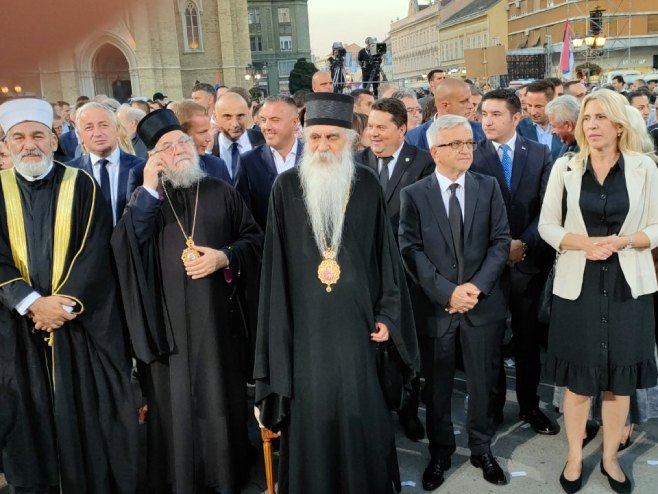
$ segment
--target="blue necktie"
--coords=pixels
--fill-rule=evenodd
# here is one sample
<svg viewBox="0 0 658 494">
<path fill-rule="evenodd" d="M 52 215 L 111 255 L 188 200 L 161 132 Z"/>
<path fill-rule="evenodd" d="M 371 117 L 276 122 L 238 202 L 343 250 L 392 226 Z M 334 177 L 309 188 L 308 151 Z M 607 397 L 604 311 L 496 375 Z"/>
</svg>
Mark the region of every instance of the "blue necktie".
<svg viewBox="0 0 658 494">
<path fill-rule="evenodd" d="M 236 182 L 238 165 L 239 165 L 240 155 L 237 141 L 231 144 L 231 177 L 234 183 Z"/>
<path fill-rule="evenodd" d="M 502 158 L 501 162 L 505 179 L 508 191 L 511 190 L 512 172 L 512 160 L 511 156 L 509 152 L 510 148 L 507 144 L 501 144 L 502 154 Z"/>
</svg>

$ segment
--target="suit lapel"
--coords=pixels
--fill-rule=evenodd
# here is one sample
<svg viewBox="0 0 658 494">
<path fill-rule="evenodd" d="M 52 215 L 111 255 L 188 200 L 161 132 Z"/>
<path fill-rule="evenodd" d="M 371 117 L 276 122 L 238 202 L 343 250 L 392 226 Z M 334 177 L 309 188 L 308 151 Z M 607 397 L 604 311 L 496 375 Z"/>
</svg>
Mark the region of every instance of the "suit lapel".
<svg viewBox="0 0 658 494">
<path fill-rule="evenodd" d="M 479 185 L 470 172 L 466 172 L 465 177 L 465 188 L 464 195 L 465 199 L 464 212 L 464 246 L 469 237 L 470 231 L 473 223 L 473 219 L 479 193 Z"/>
<path fill-rule="evenodd" d="M 266 165 L 269 175 L 270 180 L 274 180 L 278 174 L 274 160 L 273 153 L 271 149 L 268 145 L 261 146 L 261 156 Z"/>
<path fill-rule="evenodd" d="M 128 177 L 130 168 L 127 157 L 122 151 L 120 154 L 117 189 L 116 210 L 117 208 L 116 214 L 117 220 L 121 218 L 126 202 Z"/>
<path fill-rule="evenodd" d="M 405 143 L 404 143 L 397 160 L 394 169 L 387 186 L 385 193 L 386 202 L 389 202 L 401 179 L 404 174 L 410 166 L 414 151 L 412 147 Z"/>
<path fill-rule="evenodd" d="M 646 185 L 646 171 L 644 168 L 637 166 L 637 160 L 632 156 L 624 155 L 624 175 L 626 182 L 627 190 L 633 192 L 628 194 L 629 198 L 629 212 L 640 211 L 641 209 L 639 202 L 641 198 L 645 197 L 644 189 Z M 633 222 L 637 221 L 637 216 L 628 213 L 620 231 L 625 232 L 629 230 L 634 231 L 634 227 L 629 225 L 629 222 Z"/>
<path fill-rule="evenodd" d="M 486 139 L 482 155 L 489 170 L 491 175 L 495 177 L 497 180 L 504 198 L 508 201 L 510 194 L 507 188 L 501 162 L 492 142 Z"/>
<path fill-rule="evenodd" d="M 521 182 L 521 178 L 524 172 L 528 157 L 528 150 L 523 138 L 517 137 L 515 145 L 515 149 L 513 158 L 512 173 L 511 195 L 513 198 Z"/>
<path fill-rule="evenodd" d="M 448 219 L 448 215 L 443 202 L 441 189 L 435 174 L 432 174 L 427 186 L 426 192 L 428 202 L 437 221 L 439 226 L 439 230 L 451 252 L 456 255 L 454 247 L 450 225 Z"/>
</svg>

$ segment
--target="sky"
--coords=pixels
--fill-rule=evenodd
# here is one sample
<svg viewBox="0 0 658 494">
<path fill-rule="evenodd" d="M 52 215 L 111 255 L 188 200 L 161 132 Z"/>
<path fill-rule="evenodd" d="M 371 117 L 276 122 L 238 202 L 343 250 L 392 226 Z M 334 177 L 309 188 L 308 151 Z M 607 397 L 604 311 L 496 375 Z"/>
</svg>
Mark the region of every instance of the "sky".
<svg viewBox="0 0 658 494">
<path fill-rule="evenodd" d="M 323 56 L 330 53 L 333 42 L 341 40 L 344 44 L 355 43 L 363 46 L 365 38 L 369 36 L 377 37 L 380 42 L 384 40 L 390 29 L 390 22 L 407 16 L 409 0 L 308 0 L 309 25 L 312 53 L 317 56 Z"/>
</svg>

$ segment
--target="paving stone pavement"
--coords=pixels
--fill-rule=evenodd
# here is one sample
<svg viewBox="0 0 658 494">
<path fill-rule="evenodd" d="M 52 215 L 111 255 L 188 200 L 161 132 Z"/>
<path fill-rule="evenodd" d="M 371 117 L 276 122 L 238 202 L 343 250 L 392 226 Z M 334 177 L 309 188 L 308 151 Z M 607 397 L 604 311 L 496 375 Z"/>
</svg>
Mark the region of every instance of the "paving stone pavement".
<svg viewBox="0 0 658 494">
<path fill-rule="evenodd" d="M 458 373 L 453 394 L 453 421 L 456 429 L 457 450 L 452 459 L 452 467 L 447 473 L 445 483 L 434 492 L 445 494 L 558 494 L 562 492 L 558 479 L 564 465 L 566 452 L 566 439 L 563 430 L 557 436 L 539 436 L 517 419 L 518 409 L 514 392 L 514 372 L 508 372 L 508 392 L 504 421 L 495 438 L 492 449 L 504 469 L 513 475 L 508 485 L 499 487 L 489 484 L 482 478 L 481 471 L 470 465 L 466 434 L 464 428 L 465 411 L 464 407 L 465 383 L 463 376 Z M 658 420 L 654 419 L 635 429 L 632 446 L 620 454 L 620 462 L 634 484 L 634 494 L 658 494 Z M 422 473 L 429 459 L 426 439 L 422 442 L 412 442 L 405 437 L 394 416 L 391 417 L 395 425 L 401 478 L 404 483 L 401 494 L 418 494 L 423 492 L 421 480 Z M 612 494 L 606 479 L 598 471 L 602 438 L 600 433 L 585 449 L 585 484 L 580 493 L 585 494 Z M 242 494 L 260 494 L 265 492 L 266 486 L 262 461 L 258 461 Z M 552 386 L 542 385 L 540 389 L 541 405 L 545 412 L 562 427 L 563 421 L 550 404 L 552 397 Z M 3 489 L 4 479 L 0 474 L 0 493 L 6 494 L 9 489 Z M 254 427 L 252 431 L 252 442 L 257 443 L 258 433 Z M 425 410 L 421 408 L 419 416 L 425 422 Z"/>
</svg>

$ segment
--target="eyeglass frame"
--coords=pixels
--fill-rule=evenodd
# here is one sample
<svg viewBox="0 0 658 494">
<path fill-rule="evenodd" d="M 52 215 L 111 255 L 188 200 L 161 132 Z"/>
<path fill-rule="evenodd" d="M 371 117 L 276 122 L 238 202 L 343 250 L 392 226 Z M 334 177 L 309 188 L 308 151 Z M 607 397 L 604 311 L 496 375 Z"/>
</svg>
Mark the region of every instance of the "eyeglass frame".
<svg viewBox="0 0 658 494">
<path fill-rule="evenodd" d="M 189 144 L 193 142 L 192 137 L 188 135 L 184 135 L 177 140 L 173 142 L 158 150 L 155 149 L 149 152 L 150 156 L 160 153 L 169 153 L 174 151 L 175 147 L 180 146 L 184 146 L 185 144 Z"/>
<path fill-rule="evenodd" d="M 456 141 L 452 141 L 448 143 L 435 145 L 431 146 L 439 148 L 444 147 L 450 147 L 453 151 L 457 151 L 461 150 L 465 145 L 468 150 L 473 151 L 477 149 L 477 142 L 473 140 L 469 141 L 462 141 L 458 140 Z"/>
</svg>

